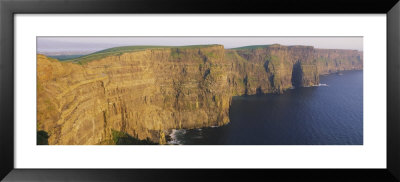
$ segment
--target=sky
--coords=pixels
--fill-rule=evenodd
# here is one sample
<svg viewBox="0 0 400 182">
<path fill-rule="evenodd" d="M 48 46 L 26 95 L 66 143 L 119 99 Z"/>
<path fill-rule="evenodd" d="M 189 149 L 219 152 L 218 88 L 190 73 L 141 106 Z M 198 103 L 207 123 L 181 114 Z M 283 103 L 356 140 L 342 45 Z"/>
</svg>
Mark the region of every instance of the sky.
<svg viewBox="0 0 400 182">
<path fill-rule="evenodd" d="M 45 37 L 37 37 L 37 52 L 47 54 L 81 54 L 94 52 L 109 48 L 121 46 L 148 45 L 179 46 L 190 45 L 213 44 L 222 44 L 226 49 L 252 45 L 267 45 L 271 44 L 292 45 L 301 45 L 314 46 L 315 48 L 332 49 L 342 49 L 363 50 L 363 37 L 274 37 L 196 37 L 49 37 Z"/>
</svg>

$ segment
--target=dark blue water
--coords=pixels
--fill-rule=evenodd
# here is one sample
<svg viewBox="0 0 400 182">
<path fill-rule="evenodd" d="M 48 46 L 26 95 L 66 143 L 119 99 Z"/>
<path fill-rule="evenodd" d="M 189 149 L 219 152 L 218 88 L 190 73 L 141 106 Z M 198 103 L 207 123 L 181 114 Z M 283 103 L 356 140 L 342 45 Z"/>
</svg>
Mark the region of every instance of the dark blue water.
<svg viewBox="0 0 400 182">
<path fill-rule="evenodd" d="M 230 111 L 230 118 L 231 122 L 227 125 L 221 127 L 186 130 L 175 130 L 171 136 L 173 140 L 169 143 L 174 143 L 190 145 L 202 144 L 209 145 L 219 144 L 220 145 L 363 145 L 363 71 L 347 71 L 340 74 L 333 74 L 320 77 L 320 84 L 327 84 L 323 86 L 291 89 L 280 95 L 270 94 L 263 96 L 246 96 L 234 97 L 232 103 Z"/>
</svg>

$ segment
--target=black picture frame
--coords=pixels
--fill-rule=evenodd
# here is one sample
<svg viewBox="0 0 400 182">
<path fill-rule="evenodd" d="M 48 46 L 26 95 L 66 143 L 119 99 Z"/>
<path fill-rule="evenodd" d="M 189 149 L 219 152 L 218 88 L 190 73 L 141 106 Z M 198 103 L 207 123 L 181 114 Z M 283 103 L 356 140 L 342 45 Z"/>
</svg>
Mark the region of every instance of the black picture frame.
<svg viewBox="0 0 400 182">
<path fill-rule="evenodd" d="M 248 0 L 244 1 L 240 0 L 202 0 L 196 1 L 174 0 L 165 1 L 161 0 L 33 0 L 0 0 L 0 88 L 0 179 L 7 181 L 222 181 L 226 181 L 231 179 L 247 181 L 258 181 L 262 180 L 279 181 L 400 181 L 400 125 L 399 120 L 400 114 L 399 110 L 400 46 L 400 3 L 396 0 L 379 1 L 345 0 L 306 0 L 302 1 L 288 0 Z M 14 51 L 14 14 L 31 14 L 33 13 L 66 13 L 70 14 L 103 13 L 218 13 L 312 13 L 316 14 L 323 13 L 378 13 L 387 15 L 387 169 L 381 169 L 56 169 L 14 169 Z"/>
</svg>

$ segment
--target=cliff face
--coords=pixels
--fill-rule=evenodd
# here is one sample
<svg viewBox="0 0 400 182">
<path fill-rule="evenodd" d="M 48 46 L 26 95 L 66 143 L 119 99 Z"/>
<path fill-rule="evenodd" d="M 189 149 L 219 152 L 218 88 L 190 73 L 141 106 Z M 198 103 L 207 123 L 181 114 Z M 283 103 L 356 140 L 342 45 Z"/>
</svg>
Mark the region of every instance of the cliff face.
<svg viewBox="0 0 400 182">
<path fill-rule="evenodd" d="M 108 57 L 81 66 L 73 63 L 62 63 L 38 54 L 38 129 L 48 131 L 50 136 L 48 144 L 97 144 L 112 139 L 112 130 L 120 131 L 141 139 L 147 138 L 160 143 L 165 143 L 165 131 L 172 128 L 192 128 L 225 124 L 229 121 L 228 112 L 231 99 L 229 92 L 227 78 L 225 74 L 226 62 L 224 58 L 224 50 L 222 46 L 211 46 L 206 48 L 196 49 L 163 49 L 147 50 Z"/>
<path fill-rule="evenodd" d="M 325 49 L 315 49 L 315 59 L 317 60 L 317 64 L 318 68 L 320 74 L 325 74 L 334 73 L 339 71 L 350 70 L 359 70 L 363 69 L 363 53 L 355 50 L 347 50 Z"/>
<path fill-rule="evenodd" d="M 272 45 L 262 49 L 242 49 L 236 50 L 237 54 L 245 60 L 247 70 L 244 72 L 246 86 L 245 89 L 245 93 L 250 95 L 260 93 L 282 92 L 285 90 L 294 86 L 311 86 L 319 83 L 318 71 L 316 61 L 314 58 L 314 51 L 313 47 L 307 46 L 290 46 Z"/>
<path fill-rule="evenodd" d="M 121 132 L 142 140 L 147 139 L 162 144 L 166 143 L 165 136 L 170 129 L 179 128 L 196 128 L 208 126 L 220 126 L 229 122 L 229 109 L 232 96 L 239 95 L 281 92 L 294 86 L 307 86 L 319 84 L 319 75 L 342 70 L 357 69 L 362 69 L 362 56 L 358 51 L 316 49 L 308 46 L 288 46 L 273 45 L 260 49 L 249 49 L 227 50 L 219 44 L 214 46 L 149 49 L 109 56 L 81 65 L 69 62 L 60 62 L 42 55 L 37 55 L 37 124 L 38 130 L 43 130 L 49 133 L 48 144 L 108 144 L 112 143 L 114 131 Z"/>
</svg>

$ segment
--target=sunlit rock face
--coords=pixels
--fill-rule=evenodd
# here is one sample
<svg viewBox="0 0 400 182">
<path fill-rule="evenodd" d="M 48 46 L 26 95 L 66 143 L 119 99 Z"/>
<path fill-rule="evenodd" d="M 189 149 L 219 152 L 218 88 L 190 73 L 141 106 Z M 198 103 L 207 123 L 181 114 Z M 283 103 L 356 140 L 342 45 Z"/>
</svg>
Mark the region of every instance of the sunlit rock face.
<svg viewBox="0 0 400 182">
<path fill-rule="evenodd" d="M 289 88 L 300 86 L 310 86 L 319 84 L 319 75 L 344 70 L 362 69 L 362 52 L 346 50 L 333 50 L 315 49 L 309 46 L 290 46 L 272 45 L 254 49 L 225 49 L 221 44 L 198 47 L 162 48 L 141 50 L 114 55 L 94 60 L 82 65 L 71 62 L 63 62 L 41 55 L 37 55 L 37 130 L 46 131 L 49 135 L 48 144 L 113 144 L 113 131 L 122 132 L 141 140 L 148 139 L 154 142 L 162 144 L 166 142 L 165 136 L 171 129 L 182 128 L 197 128 L 209 126 L 219 126 L 229 123 L 229 112 L 232 96 L 272 93 L 280 93 Z"/>
</svg>

